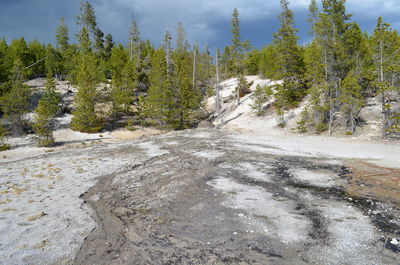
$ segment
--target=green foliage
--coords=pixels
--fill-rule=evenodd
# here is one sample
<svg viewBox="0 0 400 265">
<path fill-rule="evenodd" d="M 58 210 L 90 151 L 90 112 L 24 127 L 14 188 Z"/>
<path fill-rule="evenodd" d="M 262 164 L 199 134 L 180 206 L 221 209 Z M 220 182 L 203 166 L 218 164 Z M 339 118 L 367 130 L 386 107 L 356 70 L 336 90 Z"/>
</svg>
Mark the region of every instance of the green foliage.
<svg viewBox="0 0 400 265">
<path fill-rule="evenodd" d="M 100 78 L 99 66 L 96 58 L 90 48 L 90 41 L 88 37 L 88 31 L 83 27 L 80 36 L 80 51 L 79 66 L 76 77 L 77 85 L 79 89 L 75 97 L 75 109 L 73 112 L 73 117 L 71 123 L 71 128 L 78 131 L 91 133 L 100 131 L 102 129 L 101 122 L 96 112 L 96 105 L 98 98 L 97 88 Z"/>
<path fill-rule="evenodd" d="M 322 133 L 328 130 L 328 126 L 327 123 L 320 121 L 322 122 L 318 122 L 315 126 L 315 129 L 317 133 Z"/>
<path fill-rule="evenodd" d="M 238 78 L 238 84 L 235 90 L 236 90 L 240 98 L 241 97 L 242 97 L 250 93 L 251 93 L 250 89 L 249 89 L 251 85 L 248 83 L 243 75 L 239 75 Z"/>
<path fill-rule="evenodd" d="M 236 68 L 234 59 L 233 54 L 233 46 L 226 46 L 222 55 L 221 54 L 220 65 L 221 77 L 224 78 L 228 78 L 236 75 L 236 71 L 235 70 Z"/>
<path fill-rule="evenodd" d="M 286 123 L 284 117 L 284 111 L 280 105 L 277 105 L 275 106 L 276 110 L 278 126 L 282 127 L 282 128 L 286 126 Z"/>
<path fill-rule="evenodd" d="M 201 94 L 199 89 L 193 88 L 191 76 L 192 72 L 192 66 L 193 62 L 189 53 L 186 52 L 181 55 L 177 54 L 178 58 L 176 58 L 175 78 L 174 83 L 177 90 L 177 94 L 175 95 L 176 109 L 174 110 L 176 119 L 172 125 L 174 129 L 184 129 L 188 128 L 192 125 L 192 121 L 191 117 L 193 114 L 193 112 L 199 109 L 201 101 Z"/>
<path fill-rule="evenodd" d="M 44 64 L 45 70 L 49 74 L 53 76 L 62 76 L 65 74 L 64 63 L 64 59 L 62 56 L 62 54 L 55 49 L 50 45 L 49 44 L 46 48 L 46 59 Z"/>
<path fill-rule="evenodd" d="M 142 52 L 141 46 L 140 33 L 139 28 L 135 19 L 133 15 L 132 14 L 131 24 L 129 32 L 129 45 L 128 43 L 129 57 L 130 61 L 132 61 L 135 59 L 137 64 L 140 65 L 141 61 L 140 56 L 141 58 L 141 50 Z"/>
<path fill-rule="evenodd" d="M 149 115 L 147 112 L 149 111 L 149 108 L 147 104 L 147 101 L 144 95 L 142 94 L 141 93 L 138 97 L 137 112 L 137 117 L 139 121 L 140 126 L 143 128 L 146 124 L 146 117 L 150 116 Z"/>
<path fill-rule="evenodd" d="M 289 9 L 287 0 L 281 0 L 282 13 L 280 15 L 281 27 L 274 36 L 274 42 L 276 46 L 277 61 L 278 67 L 276 77 L 283 80 L 283 84 L 277 87 L 276 100 L 277 98 L 277 109 L 280 111 L 284 111 L 284 109 L 296 106 L 297 102 L 302 99 L 305 93 L 305 87 L 303 83 L 304 67 L 303 62 L 302 51 L 297 44 L 298 38 L 296 35 L 297 31 L 294 26 L 294 21 L 293 12 Z"/>
<path fill-rule="evenodd" d="M 279 67 L 277 59 L 276 61 L 277 55 L 277 50 L 275 45 L 271 44 L 272 45 L 268 45 L 261 49 L 260 53 L 259 66 L 258 66 L 260 74 L 265 77 L 271 79 L 277 79 L 278 73 L 278 69 Z"/>
<path fill-rule="evenodd" d="M 36 120 L 33 126 L 35 133 L 38 137 L 38 145 L 42 147 L 46 147 L 54 145 L 54 139 L 52 134 L 54 119 L 58 112 L 60 108 L 60 103 L 61 99 L 59 94 L 55 91 L 56 87 L 55 81 L 51 75 L 48 75 L 47 80 L 46 87 L 44 92 L 35 110 L 36 116 L 37 114 Z"/>
<path fill-rule="evenodd" d="M 243 62 L 245 74 L 250 75 L 255 75 L 259 74 L 260 57 L 260 53 L 257 49 L 253 49 L 253 50 L 247 53 Z"/>
<path fill-rule="evenodd" d="M 381 98 L 382 126 L 382 137 L 385 138 L 388 136 L 388 130 L 390 129 L 391 117 L 390 119 L 391 113 L 390 96 L 390 92 L 394 90 L 395 81 L 400 72 L 400 68 L 398 64 L 400 57 L 399 48 L 400 50 L 400 39 L 397 31 L 391 29 L 389 24 L 384 22 L 380 16 L 378 19 L 376 28 L 371 38 L 371 44 L 373 48 L 373 58 L 377 71 L 376 79 L 374 83 L 377 94 L 380 94 Z"/>
<path fill-rule="evenodd" d="M 46 50 L 44 45 L 40 43 L 36 40 L 30 42 L 27 47 L 29 55 L 28 64 L 24 66 L 29 67 L 29 68 L 25 69 L 29 71 L 29 77 L 33 78 L 42 76 L 45 71 L 45 65 L 43 62 L 39 63 L 36 62 L 38 62 L 44 58 L 45 58 L 46 54 Z"/>
<path fill-rule="evenodd" d="M 6 82 L 8 80 L 9 70 L 10 68 L 9 63 L 7 59 L 8 46 L 6 41 L 3 37 L 3 39 L 0 39 L 0 85 L 2 82 Z M 0 98 L 4 92 L 0 87 Z"/>
<path fill-rule="evenodd" d="M 393 113 L 390 118 L 390 123 L 388 127 L 387 132 L 390 134 L 400 134 L 400 111 Z"/>
<path fill-rule="evenodd" d="M 112 49 L 110 61 L 111 77 L 112 77 L 111 86 L 112 115 L 114 119 L 118 117 L 119 114 L 127 114 L 129 110 L 131 104 L 132 98 L 133 93 L 136 86 L 136 74 L 135 70 L 136 70 L 135 62 L 128 61 L 128 56 L 125 50 L 121 44 L 118 45 Z"/>
<path fill-rule="evenodd" d="M 272 94 L 272 91 L 270 87 L 268 86 L 262 87 L 259 85 L 257 85 L 255 90 L 252 96 L 253 100 L 253 103 L 251 107 L 255 110 L 256 110 L 256 115 L 259 116 L 263 115 L 264 113 L 263 105 L 264 105 Z"/>
<path fill-rule="evenodd" d="M 168 58 L 168 56 L 163 49 L 156 50 L 152 57 L 151 62 L 152 67 L 149 74 L 150 87 L 148 92 L 148 96 L 146 102 L 146 114 L 156 121 L 161 126 L 176 129 L 184 129 L 192 126 L 194 117 L 199 109 L 202 95 L 200 89 L 193 88 L 192 77 L 193 58 L 189 52 L 183 46 L 183 50 L 173 52 L 172 58 Z M 165 47 L 167 51 L 169 38 L 166 38 L 167 42 Z M 168 60 L 173 62 L 168 65 Z"/>
<path fill-rule="evenodd" d="M 313 36 L 315 40 L 315 24 L 317 21 L 319 13 L 317 1 L 315 0 L 311 0 L 311 2 L 309 6 L 309 14 L 307 20 L 307 21 L 309 24 L 311 29 L 310 32 Z"/>
<path fill-rule="evenodd" d="M 57 49 L 61 51 L 61 52 L 65 52 L 68 49 L 69 45 L 68 27 L 67 26 L 65 23 L 64 17 L 61 17 L 60 20 L 59 25 L 56 31 L 56 37 L 57 45 Z"/>
<path fill-rule="evenodd" d="M 13 129 L 20 133 L 24 130 L 25 122 L 22 118 L 23 114 L 27 113 L 29 109 L 29 103 L 30 91 L 28 87 L 23 83 L 24 79 L 22 62 L 20 60 L 16 60 L 13 67 L 11 71 L 11 81 L 7 84 L 9 85 L 8 92 L 3 95 L 0 99 L 0 103 L 1 109 L 5 116 L 5 117 L 9 118 L 12 122 Z"/>
<path fill-rule="evenodd" d="M 307 121 L 309 118 L 309 112 L 308 108 L 304 108 L 300 114 L 300 119 L 297 123 L 296 131 L 300 132 L 301 133 L 306 133 L 308 130 L 307 125 Z"/>
<path fill-rule="evenodd" d="M 322 48 L 316 41 L 314 41 L 305 47 L 304 55 L 305 71 L 305 79 L 310 87 L 325 82 L 325 67 L 323 57 L 324 56 Z"/>
<path fill-rule="evenodd" d="M 225 50 L 227 51 L 230 58 L 226 58 L 232 62 L 229 63 L 232 68 L 234 76 L 238 77 L 243 74 L 244 70 L 244 62 L 243 64 L 244 54 L 243 56 L 244 51 L 250 49 L 250 45 L 247 41 L 243 42 L 241 41 L 240 26 L 239 11 L 235 8 L 232 15 L 231 25 L 232 39 L 232 45 L 229 50 Z M 223 61 L 226 59 L 224 57 Z"/>
<path fill-rule="evenodd" d="M 96 33 L 97 25 L 96 19 L 95 12 L 91 4 L 87 1 L 83 2 L 81 2 L 80 9 L 80 13 L 77 17 L 77 23 L 82 27 L 80 28 L 84 28 L 88 31 L 93 35 Z"/>
<path fill-rule="evenodd" d="M 7 132 L 6 130 L 0 122 L 0 151 L 4 151 L 10 149 L 10 145 L 6 144 L 5 141 L 7 136 Z"/>
<path fill-rule="evenodd" d="M 113 38 L 111 34 L 107 34 L 105 38 L 104 49 L 104 55 L 106 59 L 109 59 L 111 55 L 113 47 L 115 46 L 115 44 L 113 40 Z"/>
<path fill-rule="evenodd" d="M 171 110 L 173 106 L 173 97 L 174 93 L 170 88 L 170 79 L 167 75 L 167 66 L 166 55 L 163 49 L 159 49 L 152 55 L 151 62 L 152 67 L 149 74 L 150 87 L 149 88 L 147 101 L 148 107 L 151 110 L 150 117 L 158 121 L 161 125 L 165 125 L 167 123 L 169 110 Z"/>
<path fill-rule="evenodd" d="M 236 76 L 237 75 L 241 72 L 242 68 L 241 70 L 240 60 L 242 59 L 243 45 L 241 41 L 240 32 L 240 26 L 239 13 L 237 9 L 235 8 L 233 12 L 231 24 L 232 29 L 232 37 L 233 35 L 232 42 L 232 50 L 233 63 L 235 71 Z"/>
<path fill-rule="evenodd" d="M 214 89 L 214 85 L 215 85 L 213 81 L 215 72 L 215 67 L 213 64 L 213 59 L 211 55 L 210 54 L 209 48 L 206 46 L 202 52 L 199 51 L 197 46 L 195 46 L 193 52 L 194 53 L 195 51 L 196 55 L 196 61 L 195 84 L 195 88 L 193 89 L 199 89 L 197 88 L 202 87 L 207 90 Z"/>
<path fill-rule="evenodd" d="M 351 71 L 343 82 L 341 88 L 341 94 L 338 99 L 341 102 L 340 111 L 348 129 L 354 134 L 356 128 L 357 122 L 357 117 L 361 109 L 364 105 L 364 100 L 362 94 L 362 89 L 357 80 L 355 75 Z"/>
</svg>

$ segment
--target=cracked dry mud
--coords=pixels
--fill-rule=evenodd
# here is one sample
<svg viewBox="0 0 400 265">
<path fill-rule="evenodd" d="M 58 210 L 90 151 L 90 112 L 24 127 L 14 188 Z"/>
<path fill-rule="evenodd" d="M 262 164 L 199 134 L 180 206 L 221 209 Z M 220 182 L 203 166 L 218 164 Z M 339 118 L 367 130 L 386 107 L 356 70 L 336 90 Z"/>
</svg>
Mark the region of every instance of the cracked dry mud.
<svg viewBox="0 0 400 265">
<path fill-rule="evenodd" d="M 398 209 L 388 202 L 379 202 L 369 198 L 349 198 L 341 187 L 346 184 L 346 170 L 340 161 L 324 157 L 279 155 L 282 150 L 265 146 L 258 146 L 251 151 L 238 148 L 238 142 L 230 138 L 228 133 L 213 131 L 191 131 L 152 138 L 151 142 L 142 144 L 141 148 L 152 145 L 159 147 L 158 155 L 128 168 L 102 177 L 100 181 L 82 196 L 86 203 L 95 210 L 96 227 L 85 240 L 72 264 L 399 264 L 399 255 L 387 248 L 383 248 L 382 235 L 399 236 Z M 369 217 L 368 211 L 379 209 L 383 211 L 390 208 L 392 215 Z M 129 152 L 140 152 L 140 148 L 134 147 Z"/>
</svg>

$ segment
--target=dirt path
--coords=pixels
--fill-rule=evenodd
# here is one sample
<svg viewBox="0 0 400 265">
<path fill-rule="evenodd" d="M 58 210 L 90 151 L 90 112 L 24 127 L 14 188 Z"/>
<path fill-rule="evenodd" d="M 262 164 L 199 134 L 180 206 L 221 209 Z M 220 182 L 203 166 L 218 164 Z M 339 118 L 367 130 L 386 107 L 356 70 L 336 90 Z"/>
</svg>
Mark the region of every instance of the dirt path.
<svg viewBox="0 0 400 265">
<path fill-rule="evenodd" d="M 400 236 L 399 211 L 395 203 L 348 192 L 350 174 L 339 159 L 286 150 L 264 144 L 255 144 L 236 139 L 228 133 L 213 131 L 189 131 L 159 136 L 141 145 L 150 152 L 155 149 L 159 154 L 143 162 L 105 176 L 82 197 L 86 203 L 95 210 L 97 227 L 88 236 L 72 264 L 397 264 L 400 258 L 394 246 L 390 244 L 391 239 Z"/>
</svg>

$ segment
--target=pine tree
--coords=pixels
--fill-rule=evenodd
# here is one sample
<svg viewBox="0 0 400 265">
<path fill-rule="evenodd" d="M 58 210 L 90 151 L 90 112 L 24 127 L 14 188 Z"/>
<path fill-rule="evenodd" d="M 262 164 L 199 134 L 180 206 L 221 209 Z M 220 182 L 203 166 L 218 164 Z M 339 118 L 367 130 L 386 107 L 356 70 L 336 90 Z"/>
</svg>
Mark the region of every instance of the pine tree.
<svg viewBox="0 0 400 265">
<path fill-rule="evenodd" d="M 317 21 L 319 13 L 318 5 L 316 0 L 311 0 L 308 10 L 309 10 L 309 13 L 307 21 L 309 23 L 310 27 L 310 32 L 312 35 L 314 40 L 316 38 L 315 27 L 315 25 Z"/>
<path fill-rule="evenodd" d="M 357 118 L 359 113 L 364 105 L 364 100 L 362 94 L 362 88 L 359 84 L 357 79 L 353 72 L 350 72 L 346 78 L 343 81 L 341 89 L 341 94 L 339 98 L 341 105 L 340 111 L 348 129 L 352 135 L 355 131 L 357 123 Z"/>
<path fill-rule="evenodd" d="M 178 22 L 177 24 L 176 35 L 176 51 L 178 54 L 182 54 L 184 52 L 188 49 L 189 49 L 189 45 L 186 39 L 186 32 L 182 22 Z"/>
<path fill-rule="evenodd" d="M 158 49 L 152 56 L 151 61 L 152 67 L 150 71 L 149 76 L 150 85 L 147 98 L 148 112 L 151 118 L 155 119 L 160 125 L 166 125 L 169 119 L 169 113 L 172 107 L 173 103 L 173 91 L 170 90 L 169 80 L 167 72 L 168 72 L 167 58 L 164 49 Z"/>
<path fill-rule="evenodd" d="M 172 125 L 176 129 L 184 129 L 189 128 L 191 124 L 190 113 L 194 109 L 199 106 L 200 102 L 199 98 L 192 86 L 191 69 L 191 61 L 188 53 L 186 52 L 177 60 L 175 72 L 176 71 L 175 79 L 176 77 L 176 85 L 178 92 L 176 96 L 176 105 L 177 109 L 173 111 L 176 112 L 176 121 Z"/>
<path fill-rule="evenodd" d="M 260 51 L 256 50 L 258 49 L 253 49 L 253 50 L 247 53 L 246 54 L 244 61 L 244 68 L 245 74 L 250 75 L 256 75 L 260 73 L 259 69 L 260 61 Z"/>
<path fill-rule="evenodd" d="M 23 115 L 29 111 L 29 103 L 30 91 L 28 87 L 24 84 L 25 78 L 22 61 L 18 59 L 14 63 L 13 67 L 11 70 L 11 81 L 6 85 L 9 85 L 8 92 L 3 95 L 0 99 L 1 110 L 6 118 L 9 118 L 12 123 L 12 128 L 15 132 L 19 133 L 23 133 L 26 127 L 26 121 L 23 120 Z"/>
<path fill-rule="evenodd" d="M 46 147 L 54 145 L 54 138 L 52 134 L 53 129 L 54 125 L 54 119 L 58 112 L 60 108 L 60 95 L 55 91 L 56 85 L 54 79 L 50 73 L 47 77 L 47 81 L 45 90 L 35 110 L 36 116 L 37 114 L 36 120 L 33 126 L 35 132 L 38 137 L 38 145 L 42 147 Z"/>
<path fill-rule="evenodd" d="M 140 32 L 136 21 L 132 13 L 130 32 L 129 30 L 129 42 L 128 47 L 129 51 L 130 61 L 132 61 L 136 58 L 137 67 L 138 67 L 140 63 L 141 51 L 140 43 L 141 41 L 140 36 Z"/>
<path fill-rule="evenodd" d="M 326 74 L 324 60 L 324 55 L 322 46 L 315 40 L 305 48 L 304 56 L 305 68 L 306 66 L 305 77 L 309 87 L 308 94 L 310 95 L 309 102 L 307 109 L 302 115 L 301 123 L 298 129 L 301 132 L 306 132 L 310 128 L 315 128 L 318 133 L 326 130 L 327 117 L 329 116 L 329 97 L 328 99 L 329 89 L 325 80 Z"/>
<path fill-rule="evenodd" d="M 7 137 L 7 132 L 3 125 L 0 122 L 0 151 L 4 151 L 10 149 L 10 145 L 5 142 Z"/>
<path fill-rule="evenodd" d="M 222 79 L 233 77 L 237 76 L 236 75 L 235 66 L 235 61 L 233 57 L 233 46 L 231 45 L 224 47 L 224 51 L 221 56 L 221 75 Z"/>
<path fill-rule="evenodd" d="M 399 135 L 400 133 L 400 111 L 399 111 L 392 113 L 392 114 L 390 118 L 390 123 L 386 131 L 391 134 L 395 134 Z"/>
<path fill-rule="evenodd" d="M 237 94 L 238 92 L 239 97 L 242 97 L 250 93 L 249 86 L 248 82 L 247 82 L 245 77 L 241 75 L 239 75 L 238 80 L 238 84 L 236 88 Z"/>
<path fill-rule="evenodd" d="M 147 112 L 150 110 L 148 104 L 147 105 L 147 100 L 143 94 L 141 94 L 138 96 L 137 113 L 137 117 L 142 128 L 146 125 L 146 117 L 148 117 L 151 115 Z"/>
<path fill-rule="evenodd" d="M 264 113 L 263 105 L 264 107 L 264 105 L 272 94 L 273 94 L 271 88 L 267 86 L 268 87 L 263 87 L 258 84 L 252 96 L 253 100 L 253 103 L 251 107 L 255 110 L 256 110 L 256 115 L 259 116 L 263 115 Z"/>
<path fill-rule="evenodd" d="M 202 88 L 206 91 L 200 91 L 204 93 L 208 90 L 213 89 L 214 84 L 213 81 L 215 71 L 215 67 L 213 64 L 213 59 L 207 46 L 204 49 L 201 53 L 196 45 L 194 49 L 193 53 L 199 54 L 196 57 L 196 81 L 194 87 L 195 91 Z"/>
<path fill-rule="evenodd" d="M 298 39 L 296 35 L 297 30 L 294 26 L 294 20 L 293 13 L 289 8 L 289 4 L 288 0 L 281 0 L 282 13 L 280 15 L 281 27 L 274 36 L 274 40 L 277 50 L 277 59 L 279 67 L 278 70 L 278 77 L 283 80 L 283 85 L 277 88 L 276 103 L 279 107 L 280 111 L 284 111 L 284 109 L 295 106 L 297 103 L 304 95 L 303 72 L 304 72 L 303 65 L 303 60 L 300 49 L 297 43 Z"/>
<path fill-rule="evenodd" d="M 145 42 L 141 42 L 141 46 L 140 51 L 141 49 L 140 62 L 139 67 L 136 73 L 137 79 L 137 92 L 139 93 L 143 93 L 147 92 L 150 85 L 149 84 L 149 79 L 148 75 L 151 68 L 151 57 L 154 52 L 154 48 L 153 47 L 148 40 Z"/>
<path fill-rule="evenodd" d="M 275 45 L 271 44 L 266 46 L 261 49 L 260 54 L 259 66 L 258 66 L 260 74 L 265 77 L 271 79 L 280 79 L 276 76 L 278 76 L 278 70 L 279 66 L 277 60 L 276 61 L 277 54 L 277 50 Z"/>
<path fill-rule="evenodd" d="M 9 76 L 10 64 L 7 57 L 8 50 L 8 46 L 6 41 L 4 37 L 3 39 L 0 39 L 0 84 L 7 81 Z M 0 85 L 0 98 L 4 93 L 5 91 L 2 90 Z"/>
<path fill-rule="evenodd" d="M 201 101 L 201 92 L 193 86 L 193 60 L 191 54 L 188 50 L 187 42 L 184 36 L 180 36 L 182 44 L 181 49 L 174 51 L 173 56 L 174 65 L 173 88 L 176 93 L 174 99 L 175 104 L 174 115 L 174 120 L 172 120 L 172 127 L 176 129 L 184 129 L 188 128 L 192 125 L 192 121 L 196 111 L 199 109 Z"/>
<path fill-rule="evenodd" d="M 105 56 L 104 35 L 104 33 L 99 29 L 101 28 L 96 28 L 95 30 L 95 34 L 94 49 L 95 52 L 97 57 L 102 58 Z"/>
<path fill-rule="evenodd" d="M 88 1 L 84 2 L 81 2 L 80 13 L 77 17 L 77 24 L 81 26 L 81 32 L 84 27 L 90 36 L 91 43 L 91 47 L 96 56 L 99 58 L 103 57 L 105 53 L 104 48 L 104 34 L 99 27 L 97 23 L 94 9 L 90 3 Z"/>
<path fill-rule="evenodd" d="M 79 58 L 79 65 L 76 78 L 78 88 L 78 92 L 75 96 L 75 109 L 73 112 L 73 117 L 71 123 L 71 128 L 78 131 L 92 133 L 101 130 L 101 124 L 97 116 L 95 108 L 98 96 L 96 88 L 98 84 L 99 76 L 98 62 L 91 50 L 90 46 L 90 41 L 88 32 L 84 26 L 79 34 L 79 47 L 80 51 Z"/>
<path fill-rule="evenodd" d="M 307 68 L 307 76 L 312 78 L 309 84 L 312 88 L 313 102 L 314 105 L 311 109 L 315 111 L 314 116 L 315 125 L 319 131 L 326 127 L 323 123 L 327 122 L 327 128 L 330 135 L 333 131 L 336 114 L 340 107 L 340 101 L 338 97 L 340 94 L 340 87 L 341 83 L 347 75 L 351 68 L 348 58 L 348 52 L 345 43 L 345 36 L 348 26 L 347 20 L 352 16 L 346 13 L 345 0 L 322 0 L 322 11 L 319 15 L 317 21 L 314 25 L 315 39 L 312 48 L 316 53 L 315 59 L 309 57 L 308 62 L 312 62 L 312 66 Z M 321 77 L 321 70 L 317 69 L 323 69 L 324 73 L 323 80 Z M 327 114 L 324 112 L 328 108 Z M 320 68 L 322 62 L 323 67 Z"/>
<path fill-rule="evenodd" d="M 12 40 L 10 44 L 9 44 L 7 48 L 6 61 L 8 61 L 8 66 L 10 70 L 14 65 L 17 60 L 21 63 L 21 67 L 26 67 L 27 65 L 28 67 L 31 62 L 31 56 L 29 52 L 27 43 L 23 37 L 20 37 L 22 38 Z M 25 69 L 23 71 L 25 76 L 28 77 L 31 75 L 30 69 Z"/>
<path fill-rule="evenodd" d="M 66 76 L 71 70 L 69 66 L 72 60 L 73 56 L 71 56 L 71 46 L 69 42 L 68 28 L 64 21 L 63 17 L 60 18 L 60 23 L 57 29 L 56 34 L 56 42 L 57 46 L 56 50 L 52 50 L 49 46 L 47 50 L 46 69 L 47 74 L 50 70 L 54 74 L 58 74 L 62 76 Z"/>
<path fill-rule="evenodd" d="M 106 59 L 109 59 L 111 55 L 112 50 L 115 44 L 113 40 L 113 38 L 111 34 L 107 34 L 105 38 L 104 50 L 105 54 L 104 55 Z"/>
<path fill-rule="evenodd" d="M 375 85 L 377 89 L 377 93 L 381 95 L 382 128 L 382 137 L 387 139 L 388 133 L 388 129 L 390 126 L 391 106 L 389 102 L 389 91 L 393 89 L 393 82 L 399 71 L 396 71 L 396 64 L 399 59 L 398 49 L 400 49 L 399 38 L 398 33 L 392 29 L 388 23 L 385 23 L 381 17 L 378 17 L 377 25 L 372 36 L 372 44 L 374 52 L 374 62 L 377 72 L 377 78 Z"/>
<path fill-rule="evenodd" d="M 66 53 L 65 52 L 69 47 L 69 41 L 68 28 L 66 24 L 65 23 L 64 17 L 60 17 L 60 22 L 56 32 L 57 49 L 62 53 Z"/>
<path fill-rule="evenodd" d="M 235 7 L 232 17 L 231 28 L 232 26 L 232 36 L 233 34 L 232 43 L 232 51 L 231 49 L 232 54 L 234 71 L 236 77 L 239 85 L 240 78 L 243 73 L 242 64 L 241 60 L 243 56 L 243 44 L 241 40 L 240 33 L 240 26 L 239 13 L 237 9 Z M 240 103 L 240 89 L 236 89 L 237 105 L 237 107 Z"/>
<path fill-rule="evenodd" d="M 135 73 L 134 71 L 135 67 L 134 62 L 128 61 L 128 57 L 125 50 L 121 44 L 118 44 L 112 51 L 110 60 L 112 81 L 111 84 L 112 89 L 111 91 L 112 113 L 114 119 L 118 118 L 119 114 L 127 114 L 132 101 L 131 97 L 133 93 L 135 86 Z"/>
<path fill-rule="evenodd" d="M 88 32 L 93 38 L 94 41 L 96 33 L 97 28 L 97 24 L 96 19 L 95 12 L 91 4 L 87 1 L 83 2 L 81 2 L 80 7 L 80 13 L 77 17 L 77 24 L 81 26 L 81 31 L 83 29 L 82 28 L 86 28 Z"/>
</svg>

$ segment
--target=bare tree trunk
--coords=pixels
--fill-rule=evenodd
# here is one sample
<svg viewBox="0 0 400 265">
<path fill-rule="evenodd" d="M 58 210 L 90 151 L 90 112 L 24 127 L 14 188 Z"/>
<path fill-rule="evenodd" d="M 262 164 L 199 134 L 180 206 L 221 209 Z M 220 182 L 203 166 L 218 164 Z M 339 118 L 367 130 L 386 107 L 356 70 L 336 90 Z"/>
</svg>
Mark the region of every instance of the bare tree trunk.
<svg viewBox="0 0 400 265">
<path fill-rule="evenodd" d="M 216 108 L 217 118 L 216 116 L 217 121 L 217 125 L 218 125 L 220 116 L 220 100 L 219 83 L 219 66 L 218 49 L 216 52 Z"/>
<path fill-rule="evenodd" d="M 193 76 L 192 85 L 193 89 L 195 88 L 195 84 L 196 70 L 196 49 L 194 49 L 194 53 L 193 57 L 194 55 L 193 68 Z"/>
<path fill-rule="evenodd" d="M 354 107 L 352 104 L 350 111 L 351 127 L 351 131 L 353 135 L 355 131 L 355 116 L 354 111 Z"/>
<path fill-rule="evenodd" d="M 384 80 L 383 61 L 383 43 L 384 42 L 380 41 L 380 76 L 381 86 L 382 99 L 381 103 L 382 119 L 382 136 L 384 139 L 387 138 L 386 128 L 387 124 L 386 102 L 385 88 L 383 87 L 384 85 Z"/>
<path fill-rule="evenodd" d="M 238 74 L 236 78 L 237 82 L 237 107 L 239 106 L 240 102 L 240 93 L 239 80 L 239 76 Z"/>
<path fill-rule="evenodd" d="M 333 104 L 332 99 L 330 94 L 330 101 L 329 105 L 330 103 L 329 116 L 329 121 L 328 130 L 330 136 L 332 133 L 333 116 Z"/>
<path fill-rule="evenodd" d="M 133 43 L 131 35 L 129 38 L 129 51 L 130 61 L 134 60 L 133 59 L 133 47 L 132 49 Z"/>
<path fill-rule="evenodd" d="M 328 62 L 327 47 L 325 47 L 324 50 L 324 61 L 325 79 L 326 83 L 329 87 L 328 91 L 329 103 L 329 117 L 328 130 L 330 136 L 332 133 L 333 115 L 333 102 L 332 97 L 333 97 L 332 93 L 331 88 L 329 85 L 328 78 Z"/>
</svg>

